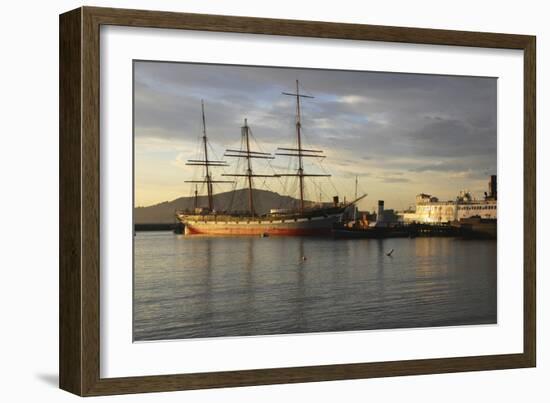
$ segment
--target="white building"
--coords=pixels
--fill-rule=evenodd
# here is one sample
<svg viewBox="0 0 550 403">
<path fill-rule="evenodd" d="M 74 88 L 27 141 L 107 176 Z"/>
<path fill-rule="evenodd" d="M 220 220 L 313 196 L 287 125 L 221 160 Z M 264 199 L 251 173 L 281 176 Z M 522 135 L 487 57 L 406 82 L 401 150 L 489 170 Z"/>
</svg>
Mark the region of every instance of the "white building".
<svg viewBox="0 0 550 403">
<path fill-rule="evenodd" d="M 446 223 L 476 216 L 485 219 L 497 219 L 496 176 L 492 175 L 489 184 L 489 192 L 485 193 L 484 200 L 475 200 L 468 191 L 462 191 L 454 201 L 439 201 L 437 197 L 422 193 L 416 196 L 416 204 L 414 212 L 403 212 L 403 221 L 408 222 L 431 223 Z"/>
</svg>

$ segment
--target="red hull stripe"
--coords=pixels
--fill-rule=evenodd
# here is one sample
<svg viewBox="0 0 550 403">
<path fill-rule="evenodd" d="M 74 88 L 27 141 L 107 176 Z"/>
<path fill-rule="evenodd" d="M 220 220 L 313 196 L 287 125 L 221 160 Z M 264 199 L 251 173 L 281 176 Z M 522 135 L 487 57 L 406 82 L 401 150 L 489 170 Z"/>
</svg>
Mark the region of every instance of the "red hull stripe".
<svg viewBox="0 0 550 403">
<path fill-rule="evenodd" d="M 198 228 L 190 225 L 186 225 L 185 230 L 185 234 L 190 235 L 194 234 L 201 235 L 261 235 L 265 234 L 270 235 L 294 236 L 301 235 L 331 235 L 331 228 L 298 228 L 294 229 L 284 228 L 212 228 Z"/>
</svg>

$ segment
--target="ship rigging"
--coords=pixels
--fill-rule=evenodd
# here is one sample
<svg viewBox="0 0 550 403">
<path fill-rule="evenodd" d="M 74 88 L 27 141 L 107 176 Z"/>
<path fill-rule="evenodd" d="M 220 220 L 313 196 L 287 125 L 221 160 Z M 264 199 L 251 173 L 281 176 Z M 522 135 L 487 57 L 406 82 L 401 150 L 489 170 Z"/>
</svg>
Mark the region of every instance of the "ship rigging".
<svg viewBox="0 0 550 403">
<path fill-rule="evenodd" d="M 297 148 L 279 148 L 275 155 L 297 157 L 298 159 L 298 168 L 296 173 L 290 174 L 280 174 L 280 176 L 295 176 L 299 178 L 300 211 L 303 215 L 304 209 L 304 177 L 329 177 L 332 175 L 326 174 L 306 174 L 304 171 L 303 158 L 325 158 L 322 150 L 304 149 L 302 146 L 301 123 L 301 115 L 300 98 L 314 98 L 313 96 L 300 94 L 299 89 L 299 81 L 296 79 L 296 93 L 291 93 L 283 92 L 282 95 L 292 96 L 296 97 L 296 121 L 295 125 L 296 129 Z"/>
<path fill-rule="evenodd" d="M 188 160 L 186 165 L 193 166 L 204 166 L 205 172 L 204 179 L 200 180 L 187 180 L 186 183 L 196 183 L 194 184 L 202 183 L 206 183 L 208 203 L 208 211 L 210 212 L 214 211 L 213 192 L 213 183 L 232 183 L 235 181 L 221 180 L 213 180 L 210 170 L 210 167 L 225 167 L 229 166 L 225 160 L 210 160 L 208 156 L 208 142 L 206 128 L 206 121 L 204 109 L 204 101 L 201 99 L 202 125 L 202 140 L 204 152 L 204 160 Z M 195 187 L 195 203 L 197 203 L 198 197 L 197 199 L 198 193 Z"/>
<path fill-rule="evenodd" d="M 241 129 L 242 136 L 246 148 L 245 150 L 227 149 L 224 155 L 225 157 L 245 158 L 247 163 L 247 168 L 244 174 L 235 173 L 231 174 L 222 174 L 222 176 L 243 177 L 247 178 L 249 192 L 248 193 L 249 213 L 253 218 L 256 214 L 254 207 L 253 182 L 253 178 L 257 177 L 270 178 L 277 177 L 280 175 L 258 174 L 253 173 L 252 166 L 252 159 L 274 159 L 274 157 L 269 153 L 260 152 L 251 150 L 250 145 L 250 129 L 245 117 L 244 125 Z"/>
</svg>

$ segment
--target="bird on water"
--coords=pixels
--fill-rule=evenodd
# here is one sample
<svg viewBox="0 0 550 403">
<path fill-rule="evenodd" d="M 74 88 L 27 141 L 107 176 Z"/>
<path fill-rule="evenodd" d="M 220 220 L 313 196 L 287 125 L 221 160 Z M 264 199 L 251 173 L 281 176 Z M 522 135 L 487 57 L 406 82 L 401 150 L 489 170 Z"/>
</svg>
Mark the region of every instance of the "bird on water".
<svg viewBox="0 0 550 403">
<path fill-rule="evenodd" d="M 391 249 L 390 251 L 386 253 L 386 256 L 391 257 L 394 251 L 394 249 Z"/>
</svg>

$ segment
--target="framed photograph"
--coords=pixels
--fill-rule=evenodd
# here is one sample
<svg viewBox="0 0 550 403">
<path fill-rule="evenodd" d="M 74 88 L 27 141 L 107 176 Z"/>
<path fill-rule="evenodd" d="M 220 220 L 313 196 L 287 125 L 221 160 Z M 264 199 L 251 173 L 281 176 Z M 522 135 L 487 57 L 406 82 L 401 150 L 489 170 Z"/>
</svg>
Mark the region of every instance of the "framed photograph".
<svg viewBox="0 0 550 403">
<path fill-rule="evenodd" d="M 535 36 L 84 7 L 60 15 L 60 388 L 84 396 L 532 367 L 536 364 L 535 285 L 535 81 Z"/>
</svg>

